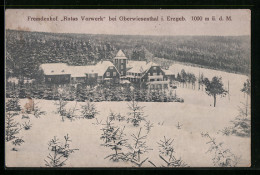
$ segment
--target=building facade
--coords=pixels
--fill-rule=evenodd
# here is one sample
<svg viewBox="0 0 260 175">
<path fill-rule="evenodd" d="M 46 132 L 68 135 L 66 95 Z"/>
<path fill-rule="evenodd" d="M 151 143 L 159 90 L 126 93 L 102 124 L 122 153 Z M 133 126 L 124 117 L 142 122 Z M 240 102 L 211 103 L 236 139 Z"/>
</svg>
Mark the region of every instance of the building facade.
<svg viewBox="0 0 260 175">
<path fill-rule="evenodd" d="M 124 53 L 123 54 L 122 50 L 119 50 L 117 54 L 116 53 L 116 57 L 113 59 L 113 63 L 119 72 L 121 77 L 121 78 L 126 76 L 126 65 L 128 60 Z"/>
<path fill-rule="evenodd" d="M 67 83 L 75 84 L 79 84 L 94 85 L 97 83 L 108 83 L 106 82 L 115 83 L 120 83 L 120 81 L 128 81 L 132 83 L 139 84 L 143 84 L 147 85 L 149 90 L 158 89 L 168 89 L 170 81 L 174 75 L 167 70 L 163 70 L 160 66 L 152 62 L 147 63 L 146 61 L 135 61 L 129 60 L 120 49 L 113 60 L 113 64 L 111 61 L 100 61 L 96 65 L 80 66 L 70 66 L 66 64 L 62 63 L 56 63 L 42 64 L 39 68 L 43 71 L 46 83 L 51 84 L 69 84 Z"/>
</svg>

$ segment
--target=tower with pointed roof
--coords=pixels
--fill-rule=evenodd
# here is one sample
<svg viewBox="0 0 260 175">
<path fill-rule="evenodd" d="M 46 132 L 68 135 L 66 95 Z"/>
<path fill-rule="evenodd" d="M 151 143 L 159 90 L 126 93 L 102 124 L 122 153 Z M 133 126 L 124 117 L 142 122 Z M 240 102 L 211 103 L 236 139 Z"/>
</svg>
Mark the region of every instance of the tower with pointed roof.
<svg viewBox="0 0 260 175">
<path fill-rule="evenodd" d="M 115 66 L 119 72 L 121 77 L 124 76 L 122 77 L 126 76 L 126 70 L 127 58 L 123 52 L 124 51 L 120 50 L 118 52 L 114 58 L 113 62 Z"/>
</svg>

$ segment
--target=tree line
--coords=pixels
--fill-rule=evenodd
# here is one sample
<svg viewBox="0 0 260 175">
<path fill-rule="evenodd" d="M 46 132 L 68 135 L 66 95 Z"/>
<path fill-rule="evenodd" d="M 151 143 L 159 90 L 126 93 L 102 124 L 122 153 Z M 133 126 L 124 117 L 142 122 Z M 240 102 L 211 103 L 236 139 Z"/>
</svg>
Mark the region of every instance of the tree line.
<svg viewBox="0 0 260 175">
<path fill-rule="evenodd" d="M 16 77 L 23 76 L 29 78 L 34 78 L 35 73 L 38 69 L 40 64 L 45 63 L 63 62 L 72 65 L 81 65 L 94 64 L 101 60 L 112 60 L 119 49 L 122 49 L 128 58 L 132 60 L 146 60 L 153 57 L 164 58 L 164 59 L 201 65 L 214 69 L 219 69 L 232 72 L 236 72 L 246 74 L 250 72 L 250 36 L 227 37 L 221 36 L 133 36 L 101 35 L 79 34 L 60 34 L 37 32 L 30 32 L 7 30 L 6 33 L 6 73 L 7 77 L 12 76 Z"/>
</svg>

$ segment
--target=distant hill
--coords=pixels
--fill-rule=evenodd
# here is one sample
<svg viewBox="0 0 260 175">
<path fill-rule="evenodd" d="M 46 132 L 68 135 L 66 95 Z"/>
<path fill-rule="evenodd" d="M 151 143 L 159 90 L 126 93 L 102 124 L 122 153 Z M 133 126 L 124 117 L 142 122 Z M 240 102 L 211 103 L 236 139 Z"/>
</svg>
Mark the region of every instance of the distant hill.
<svg viewBox="0 0 260 175">
<path fill-rule="evenodd" d="M 94 64 L 101 60 L 112 60 L 119 49 L 123 50 L 129 59 L 138 60 L 150 60 L 154 57 L 163 58 L 166 60 L 189 63 L 216 69 L 224 70 L 228 72 L 235 72 L 245 74 L 250 72 L 250 36 L 144 36 L 122 35 L 102 35 L 80 34 L 64 34 L 37 32 L 31 32 L 8 30 L 6 32 L 6 68 L 7 76 L 16 76 L 23 75 L 32 79 L 40 64 L 45 63 L 63 62 L 72 65 L 79 65 Z"/>
</svg>

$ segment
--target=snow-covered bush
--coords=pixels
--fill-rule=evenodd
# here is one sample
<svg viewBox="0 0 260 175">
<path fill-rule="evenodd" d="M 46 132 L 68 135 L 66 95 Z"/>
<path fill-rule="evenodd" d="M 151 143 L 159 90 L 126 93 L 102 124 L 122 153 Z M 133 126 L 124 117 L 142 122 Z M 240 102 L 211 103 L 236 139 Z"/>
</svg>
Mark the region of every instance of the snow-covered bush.
<svg viewBox="0 0 260 175">
<path fill-rule="evenodd" d="M 99 113 L 96 109 L 95 103 L 94 105 L 92 102 L 88 101 L 86 101 L 84 105 L 81 106 L 82 110 L 81 113 L 82 111 L 83 118 L 90 119 L 95 118 L 95 116 Z"/>
<path fill-rule="evenodd" d="M 239 112 L 238 116 L 236 116 L 234 120 L 231 121 L 232 125 L 221 130 L 219 131 L 224 135 L 234 135 L 242 137 L 250 137 L 251 135 L 251 124 L 250 113 L 249 109 L 247 105 L 242 103 L 243 106 L 241 107 L 239 107 Z"/>
<path fill-rule="evenodd" d="M 12 144 L 15 146 L 21 146 L 22 143 L 24 143 L 24 140 L 20 138 L 16 138 L 13 142 L 12 140 Z M 19 151 L 14 147 L 11 149 L 14 151 Z"/>
<path fill-rule="evenodd" d="M 63 145 L 54 135 L 54 138 L 50 140 L 48 144 L 48 149 L 52 152 L 47 156 L 47 160 L 45 159 L 44 159 L 46 167 L 61 167 L 65 165 L 65 163 L 68 159 L 70 154 L 73 153 L 74 153 L 75 150 L 80 150 L 78 149 L 71 149 L 70 147 L 70 143 L 68 142 L 73 142 L 71 141 L 68 135 L 64 136 L 65 141 Z"/>
<path fill-rule="evenodd" d="M 40 107 L 36 104 L 38 104 L 37 102 L 34 106 L 34 109 L 33 114 L 36 118 L 40 118 L 42 116 L 40 115 L 44 115 L 47 113 L 45 111 L 41 111 Z"/>
<path fill-rule="evenodd" d="M 58 106 L 57 111 L 59 114 L 63 116 L 65 111 L 65 107 L 67 103 L 68 102 L 64 101 L 65 100 L 61 97 L 55 104 Z"/>
<path fill-rule="evenodd" d="M 15 116 L 15 115 L 9 112 L 6 114 L 5 125 L 6 129 L 5 130 L 6 141 L 9 141 L 15 139 L 13 138 L 17 138 L 16 136 L 19 132 L 22 129 L 18 128 L 19 124 L 20 123 L 15 122 L 14 118 Z"/>
<path fill-rule="evenodd" d="M 243 137 L 250 137 L 251 133 L 251 124 L 250 113 L 248 105 L 244 104 L 243 105 L 242 107 L 239 107 L 239 115 L 232 121 L 231 121 L 233 124 L 232 130 L 232 134 Z"/>
<path fill-rule="evenodd" d="M 20 111 L 21 109 L 21 107 L 19 103 L 20 100 L 18 96 L 16 95 L 12 95 L 12 96 L 6 103 L 6 112 L 11 111 Z"/>
<path fill-rule="evenodd" d="M 239 162 L 240 158 L 233 154 L 230 149 L 226 148 L 223 147 L 223 142 L 218 143 L 215 138 L 213 138 L 207 133 L 201 133 L 201 136 L 208 139 L 207 144 L 209 144 L 209 148 L 207 152 L 208 153 L 212 153 L 213 157 L 212 159 L 214 166 L 219 167 L 236 167 Z"/>
<path fill-rule="evenodd" d="M 164 167 L 186 167 L 187 165 L 181 158 L 177 159 L 174 155 L 175 151 L 174 150 L 173 143 L 174 139 L 167 139 L 164 135 L 164 139 L 159 141 L 158 143 L 159 147 L 159 156 L 162 161 L 166 164 Z"/>
<path fill-rule="evenodd" d="M 13 140 L 12 143 L 15 146 L 20 146 L 24 141 L 24 140 L 16 136 L 20 131 L 22 129 L 18 127 L 19 125 L 20 124 L 14 121 L 14 117 L 17 115 L 13 114 L 10 113 L 10 112 L 6 114 L 5 125 L 6 129 L 5 130 L 5 139 L 7 142 Z M 14 146 L 12 149 L 13 151 L 17 151 L 17 150 Z"/>
<path fill-rule="evenodd" d="M 139 126 L 142 121 L 146 119 L 145 118 L 143 111 L 144 106 L 139 106 L 137 102 L 136 102 L 134 98 L 133 98 L 131 102 L 129 102 L 128 107 L 128 109 L 131 111 L 128 113 L 129 117 L 127 120 L 127 121 L 132 123 L 134 127 L 135 126 Z"/>
<path fill-rule="evenodd" d="M 99 138 L 105 142 L 100 146 L 108 147 L 115 152 L 105 157 L 105 159 L 109 158 L 109 160 L 116 162 L 120 160 L 125 160 L 126 157 L 124 153 L 120 152 L 122 149 L 126 144 L 126 139 L 124 139 L 125 134 L 124 133 L 124 128 L 122 129 L 115 127 L 109 117 L 108 117 L 104 126 L 101 130 L 103 131 L 101 137 Z"/>
<path fill-rule="evenodd" d="M 31 122 L 30 124 L 30 119 L 29 121 L 24 123 L 23 126 L 23 127 L 25 130 L 29 130 L 32 126 Z"/>
<path fill-rule="evenodd" d="M 144 156 L 143 155 L 153 149 L 149 148 L 146 144 L 146 141 L 147 135 L 141 135 L 141 131 L 142 129 L 141 127 L 137 135 L 133 134 L 131 136 L 133 139 L 133 143 L 131 144 L 126 145 L 128 149 L 128 152 L 124 155 L 126 156 L 126 160 L 129 161 L 134 164 L 134 165 L 138 167 L 142 167 L 143 164 L 147 161 L 149 157 L 144 158 Z"/>
<path fill-rule="evenodd" d="M 153 123 L 149 122 L 151 121 L 146 121 L 145 125 L 144 125 L 147 132 L 147 134 L 151 131 L 152 127 L 154 127 Z"/>
<path fill-rule="evenodd" d="M 110 120 L 115 121 L 119 121 L 120 122 L 125 120 L 125 116 L 124 116 L 119 113 L 117 114 L 112 111 L 110 111 L 110 115 L 109 116 Z"/>
<path fill-rule="evenodd" d="M 29 115 L 22 115 L 22 119 L 30 119 Z"/>
</svg>

